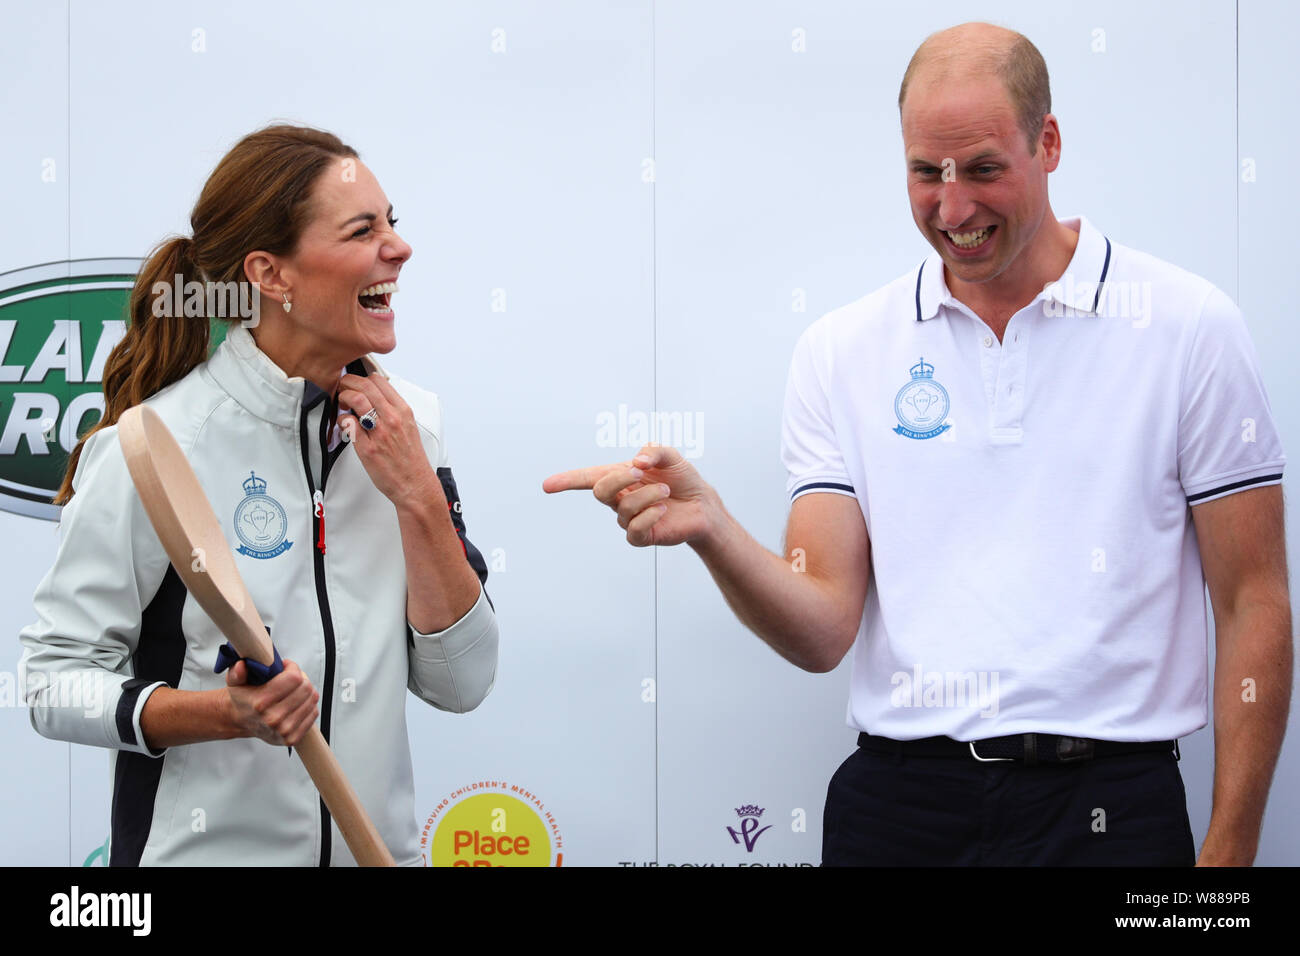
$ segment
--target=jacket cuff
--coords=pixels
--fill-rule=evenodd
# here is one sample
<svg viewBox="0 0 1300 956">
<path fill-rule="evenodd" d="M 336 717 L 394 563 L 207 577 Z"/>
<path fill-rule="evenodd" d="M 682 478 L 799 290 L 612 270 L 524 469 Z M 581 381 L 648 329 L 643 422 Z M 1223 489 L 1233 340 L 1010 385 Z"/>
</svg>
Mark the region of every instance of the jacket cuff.
<svg viewBox="0 0 1300 956">
<path fill-rule="evenodd" d="M 408 627 L 415 641 L 440 641 L 444 652 L 437 656 L 444 660 L 451 660 L 476 643 L 490 625 L 494 623 L 495 617 L 486 596 L 486 592 L 480 583 L 480 594 L 478 600 L 464 616 L 444 630 L 427 634 L 418 631 L 408 622 Z M 427 648 L 419 648 L 422 656 L 428 656 Z"/>
<path fill-rule="evenodd" d="M 18 666 L 30 721 L 34 729 L 46 738 L 119 750 L 126 750 L 152 756 L 160 756 L 164 751 L 153 751 L 144 745 L 140 719 L 146 699 L 156 688 L 167 683 L 133 678 L 100 668 L 87 668 L 63 671 L 44 671 L 33 668 L 25 656 Z"/>
<path fill-rule="evenodd" d="M 476 708 L 485 698 L 494 684 L 497 660 L 498 627 L 493 607 L 481 585 L 479 600 L 463 617 L 445 630 L 429 634 L 418 632 L 408 624 L 410 672 L 407 687 L 423 700 L 439 709 L 457 713 L 465 713 Z"/>
<path fill-rule="evenodd" d="M 119 749 L 138 753 L 151 757 L 160 757 L 165 754 L 167 747 L 155 751 L 146 744 L 140 721 L 143 710 L 149 696 L 160 687 L 169 686 L 163 681 L 149 682 L 142 679 L 133 678 L 124 682 L 112 716 L 116 726 L 116 732 L 121 741 Z"/>
</svg>

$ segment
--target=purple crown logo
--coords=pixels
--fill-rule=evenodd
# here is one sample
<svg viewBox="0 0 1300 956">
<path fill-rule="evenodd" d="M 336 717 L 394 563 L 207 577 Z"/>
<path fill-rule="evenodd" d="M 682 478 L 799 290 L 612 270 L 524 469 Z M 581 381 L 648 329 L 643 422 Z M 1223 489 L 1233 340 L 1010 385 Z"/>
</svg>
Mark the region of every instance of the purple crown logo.
<svg viewBox="0 0 1300 956">
<path fill-rule="evenodd" d="M 760 828 L 759 821 L 765 809 L 755 804 L 746 804 L 734 809 L 740 821 L 739 828 L 730 826 L 726 828 L 734 844 L 743 844 L 747 853 L 752 853 L 757 840 L 770 826 L 764 826 Z"/>
</svg>

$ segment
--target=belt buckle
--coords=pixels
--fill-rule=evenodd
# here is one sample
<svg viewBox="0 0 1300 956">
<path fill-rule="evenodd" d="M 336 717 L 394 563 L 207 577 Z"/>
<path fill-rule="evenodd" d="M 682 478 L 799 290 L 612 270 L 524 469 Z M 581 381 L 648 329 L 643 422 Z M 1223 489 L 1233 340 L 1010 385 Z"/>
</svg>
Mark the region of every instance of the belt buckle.
<svg viewBox="0 0 1300 956">
<path fill-rule="evenodd" d="M 1015 758 L 1007 757 L 1001 757 L 985 758 L 980 756 L 976 751 L 975 747 L 976 741 L 969 741 L 969 747 L 971 754 L 977 761 L 984 762 L 1001 762 L 1006 761 L 1015 762 Z"/>
<path fill-rule="evenodd" d="M 1095 755 L 1095 748 L 1094 743 L 1091 739 L 1065 736 L 1059 736 L 1056 749 L 1058 762 L 1067 763 L 1093 759 Z"/>
</svg>

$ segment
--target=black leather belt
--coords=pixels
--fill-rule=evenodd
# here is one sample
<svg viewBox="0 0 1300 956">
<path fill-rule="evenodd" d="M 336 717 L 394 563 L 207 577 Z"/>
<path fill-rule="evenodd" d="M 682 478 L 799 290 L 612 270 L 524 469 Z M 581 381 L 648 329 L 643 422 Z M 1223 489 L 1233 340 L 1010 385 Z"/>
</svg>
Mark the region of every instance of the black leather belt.
<svg viewBox="0 0 1300 956">
<path fill-rule="evenodd" d="M 1180 760 L 1177 741 L 1135 742 L 1108 741 L 1052 734 L 1026 733 L 965 742 L 945 736 L 939 736 L 903 741 L 860 732 L 857 746 L 874 752 L 895 755 L 972 758 L 980 762 L 1017 761 L 1029 766 L 1041 763 L 1070 763 L 1129 753 L 1162 751 L 1171 752 Z"/>
</svg>

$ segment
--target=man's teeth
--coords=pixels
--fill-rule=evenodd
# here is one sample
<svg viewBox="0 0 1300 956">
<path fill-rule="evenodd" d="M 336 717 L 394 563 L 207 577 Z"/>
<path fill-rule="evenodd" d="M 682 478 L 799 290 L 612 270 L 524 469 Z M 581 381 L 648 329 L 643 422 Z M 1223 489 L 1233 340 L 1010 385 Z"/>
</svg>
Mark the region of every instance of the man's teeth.
<svg viewBox="0 0 1300 956">
<path fill-rule="evenodd" d="M 948 232 L 947 234 L 954 244 L 962 248 L 972 248 L 978 246 L 988 237 L 991 232 L 993 227 L 986 227 L 975 232 L 963 233 L 958 233 Z"/>
<path fill-rule="evenodd" d="M 373 285 L 362 290 L 358 295 L 376 295 L 389 293 L 393 293 L 399 291 L 397 283 L 393 282 L 385 282 Z"/>
</svg>

